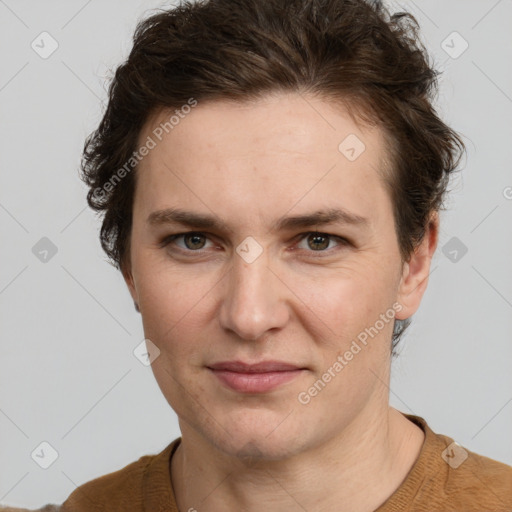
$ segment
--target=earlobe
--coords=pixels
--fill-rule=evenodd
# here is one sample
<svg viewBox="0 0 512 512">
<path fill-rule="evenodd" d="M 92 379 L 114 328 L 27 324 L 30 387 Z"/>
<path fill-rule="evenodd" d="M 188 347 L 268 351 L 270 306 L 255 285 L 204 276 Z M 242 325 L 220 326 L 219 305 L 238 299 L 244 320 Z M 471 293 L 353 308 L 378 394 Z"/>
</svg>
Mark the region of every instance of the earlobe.
<svg viewBox="0 0 512 512">
<path fill-rule="evenodd" d="M 428 284 L 428 278 L 430 273 L 431 261 L 437 246 L 439 227 L 439 217 L 436 211 L 431 216 L 430 220 L 422 241 L 414 250 L 410 257 L 409 261 L 405 262 L 403 267 L 398 296 L 398 302 L 402 305 L 402 309 L 396 315 L 396 319 L 405 319 L 411 317 L 418 309 L 422 298 Z"/>
</svg>

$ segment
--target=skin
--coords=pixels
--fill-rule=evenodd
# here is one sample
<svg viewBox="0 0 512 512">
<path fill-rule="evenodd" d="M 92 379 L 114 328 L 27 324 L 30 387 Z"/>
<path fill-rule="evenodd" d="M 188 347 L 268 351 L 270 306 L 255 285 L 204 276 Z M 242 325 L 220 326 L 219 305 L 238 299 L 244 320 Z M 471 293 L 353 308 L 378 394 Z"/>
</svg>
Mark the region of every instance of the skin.
<svg viewBox="0 0 512 512">
<path fill-rule="evenodd" d="M 306 404 L 299 403 L 298 394 L 308 390 L 349 347 L 358 334 L 374 324 L 395 303 L 401 307 L 395 318 L 404 319 L 416 313 L 427 284 L 431 260 L 437 244 L 438 218 L 434 213 L 423 240 L 405 264 L 401 261 L 390 200 L 380 172 L 387 150 L 381 128 L 359 126 L 341 107 L 316 97 L 279 93 L 243 105 L 227 101 L 201 102 L 151 150 L 138 167 L 129 258 L 122 271 L 131 294 L 140 308 L 145 334 L 161 352 L 151 365 L 160 389 L 178 416 L 183 439 L 171 462 L 172 480 L 179 510 L 218 511 L 232 510 L 257 511 L 349 510 L 353 512 L 373 511 L 397 490 L 418 456 L 424 440 L 424 432 L 389 405 L 391 320 Z M 252 363 L 267 360 L 285 361 L 306 368 L 300 375 L 270 392 L 246 394 L 227 389 L 206 366 L 227 359 Z M 325 207 L 341 207 L 368 220 L 365 225 L 333 224 L 271 232 L 270 227 L 279 217 L 308 213 Z M 175 207 L 218 216 L 228 228 L 199 230 L 176 224 L 151 226 L 145 221 L 153 211 Z M 337 148 L 349 134 L 355 134 L 367 147 L 357 159 L 351 162 Z M 235 250 L 249 236 L 257 241 L 263 252 L 249 264 Z M 139 136 L 140 145 L 170 113 L 159 111 L 150 118 Z M 163 247 L 159 244 L 166 236 L 200 230 L 200 239 L 181 237 Z M 333 235 L 316 242 L 310 231 Z"/>
</svg>

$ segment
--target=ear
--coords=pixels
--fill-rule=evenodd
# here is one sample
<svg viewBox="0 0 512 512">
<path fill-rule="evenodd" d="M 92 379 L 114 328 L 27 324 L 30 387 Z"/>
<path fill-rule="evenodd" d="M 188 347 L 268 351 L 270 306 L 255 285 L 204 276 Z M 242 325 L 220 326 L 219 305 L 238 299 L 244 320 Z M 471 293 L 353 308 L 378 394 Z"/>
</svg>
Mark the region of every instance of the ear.
<svg viewBox="0 0 512 512">
<path fill-rule="evenodd" d="M 131 268 L 131 263 L 127 257 L 127 260 L 121 264 L 121 271 L 126 284 L 129 290 L 131 296 L 134 302 L 135 308 L 138 311 L 140 311 L 138 305 L 139 300 L 137 291 L 135 285 Z"/>
<path fill-rule="evenodd" d="M 432 257 L 437 247 L 439 230 L 439 216 L 437 212 L 432 213 L 423 238 L 419 245 L 417 246 L 407 262 L 404 262 L 398 293 L 397 301 L 402 305 L 402 309 L 396 313 L 396 318 L 402 320 L 409 318 L 417 311 L 424 293 L 427 287 Z"/>
</svg>

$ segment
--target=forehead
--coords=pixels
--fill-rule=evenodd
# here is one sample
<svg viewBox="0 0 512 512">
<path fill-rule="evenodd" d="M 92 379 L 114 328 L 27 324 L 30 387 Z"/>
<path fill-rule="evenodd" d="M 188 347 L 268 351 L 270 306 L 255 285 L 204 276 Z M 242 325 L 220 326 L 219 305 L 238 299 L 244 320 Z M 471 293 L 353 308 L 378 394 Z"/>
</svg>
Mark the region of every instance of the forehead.
<svg viewBox="0 0 512 512">
<path fill-rule="evenodd" d="M 221 209 L 230 205 L 242 212 L 251 209 L 259 218 L 270 208 L 290 209 L 300 201 L 302 208 L 340 206 L 361 215 L 383 198 L 382 175 L 386 154 L 384 135 L 378 126 L 369 127 L 356 122 L 340 105 L 309 96 L 291 93 L 268 96 L 260 100 L 241 103 L 221 100 L 199 103 L 194 108 L 161 110 L 152 115 L 140 133 L 139 145 L 152 138 L 154 146 L 140 163 L 137 172 L 137 196 L 143 196 L 145 205 L 154 209 L 193 203 L 204 211 L 211 204 Z"/>
<path fill-rule="evenodd" d="M 372 154 L 381 148 L 383 141 L 379 140 L 382 134 L 378 126 L 369 127 L 350 114 L 346 107 L 339 101 L 335 102 L 305 94 L 281 92 L 270 94 L 257 100 L 238 102 L 227 100 L 209 100 L 197 102 L 195 108 L 185 104 L 180 107 L 153 111 L 142 130 L 139 139 L 141 143 L 149 134 L 159 142 L 168 140 L 172 137 L 174 144 L 182 144 L 192 137 L 198 149 L 207 148 L 214 152 L 219 143 L 231 142 L 233 151 L 240 148 L 245 154 L 260 150 L 263 144 L 269 149 L 277 149 L 297 153 L 325 152 L 328 148 L 338 156 L 340 149 L 337 145 L 350 133 L 368 141 L 367 148 Z"/>
</svg>

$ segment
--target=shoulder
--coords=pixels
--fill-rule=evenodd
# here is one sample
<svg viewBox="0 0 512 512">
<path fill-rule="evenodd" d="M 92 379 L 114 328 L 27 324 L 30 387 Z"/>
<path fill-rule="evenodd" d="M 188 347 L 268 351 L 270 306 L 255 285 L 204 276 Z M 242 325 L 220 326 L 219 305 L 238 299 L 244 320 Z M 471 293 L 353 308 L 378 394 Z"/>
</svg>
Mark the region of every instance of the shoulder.
<svg viewBox="0 0 512 512">
<path fill-rule="evenodd" d="M 0 512 L 138 512 L 142 510 L 146 510 L 145 505 L 154 504 L 149 510 L 157 510 L 160 502 L 172 503 L 173 498 L 169 466 L 170 458 L 182 439 L 178 438 L 173 441 L 158 454 L 146 455 L 118 470 L 93 479 L 77 487 L 62 505 L 50 504 L 36 510 L 0 506 Z"/>
<path fill-rule="evenodd" d="M 148 480 L 160 479 L 160 487 L 164 488 L 170 485 L 169 462 L 171 454 L 179 442 L 179 438 L 172 442 L 163 450 L 159 453 L 154 455 L 145 455 L 121 469 L 94 479 L 80 486 L 71 493 L 67 500 L 63 503 L 59 512 L 84 512 L 95 511 L 122 512 L 142 510 L 147 486 Z M 155 485 L 153 480 L 150 485 Z"/>
<path fill-rule="evenodd" d="M 48 504 L 42 508 L 35 510 L 36 511 L 23 508 L 5 507 L 4 507 L 0 505 L 0 512 L 60 512 L 62 508 L 58 505 L 52 504 Z"/>
<path fill-rule="evenodd" d="M 436 434 L 437 438 L 446 446 L 441 455 L 445 466 L 445 479 L 443 483 L 444 492 L 454 501 L 481 510 L 512 510 L 512 466 L 503 463 L 471 451 L 457 443 L 447 436 Z"/>
<path fill-rule="evenodd" d="M 406 415 L 409 419 L 419 425 L 424 431 L 426 436 L 424 446 L 417 461 L 410 474 L 409 490 L 412 491 L 411 502 L 419 505 L 414 510 L 431 512 L 449 510 L 480 511 L 499 511 L 508 512 L 512 511 L 512 466 L 503 463 L 471 451 L 447 436 L 433 432 L 423 419 L 416 416 Z"/>
<path fill-rule="evenodd" d="M 76 488 L 62 505 L 48 505 L 41 509 L 33 510 L 14 508 L 0 508 L 0 512 L 63 512 L 108 511 L 118 511 L 124 510 L 137 510 L 136 506 L 141 502 L 141 491 L 143 478 L 148 466 L 156 457 L 155 455 L 144 455 L 137 460 L 118 470 L 96 478 L 85 483 Z"/>
<path fill-rule="evenodd" d="M 93 510 L 102 510 L 111 502 L 115 501 L 116 505 L 133 505 L 140 501 L 141 491 L 143 476 L 149 464 L 155 456 L 153 455 L 146 455 L 118 470 L 96 478 L 87 482 L 76 488 L 62 505 L 61 512 Z"/>
</svg>

